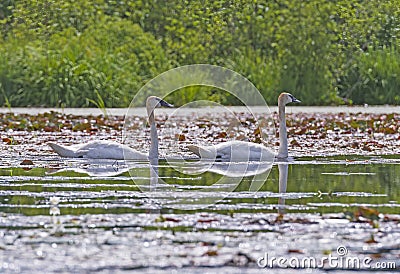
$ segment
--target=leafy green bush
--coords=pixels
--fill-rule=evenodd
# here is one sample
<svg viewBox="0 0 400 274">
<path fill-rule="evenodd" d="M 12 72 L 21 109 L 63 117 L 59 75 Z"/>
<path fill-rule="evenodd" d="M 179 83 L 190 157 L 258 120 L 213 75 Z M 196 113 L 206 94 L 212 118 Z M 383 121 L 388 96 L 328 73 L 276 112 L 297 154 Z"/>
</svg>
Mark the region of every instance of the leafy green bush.
<svg viewBox="0 0 400 274">
<path fill-rule="evenodd" d="M 53 106 L 87 106 L 94 102 L 104 102 L 105 106 L 126 106 L 144 83 L 165 70 L 187 64 L 204 63 L 225 66 L 248 77 L 262 93 L 268 103 L 275 103 L 278 93 L 283 90 L 291 91 L 306 104 L 314 105 L 343 103 L 342 98 L 358 104 L 367 103 L 379 104 L 388 103 L 399 103 L 398 87 L 400 34 L 400 5 L 394 0 L 349 1 L 289 0 L 276 1 L 216 0 L 193 1 L 185 0 L 156 1 L 66 0 L 39 0 L 35 1 L 17 0 L 8 0 L 0 2 L 0 104 L 16 106 L 36 105 Z M 229 94 L 210 88 L 192 87 L 178 92 L 175 99 L 183 104 L 190 100 L 210 98 L 225 104 L 237 104 L 237 100 Z"/>
<path fill-rule="evenodd" d="M 378 102 L 382 102 L 390 104 L 400 104 L 400 94 L 399 90 L 400 84 L 400 52 L 394 48 L 384 48 L 382 49 L 364 53 L 359 55 L 353 65 L 344 79 L 342 79 L 343 85 L 340 90 L 342 96 L 351 99 L 354 104 L 375 104 Z"/>
<path fill-rule="evenodd" d="M 12 105 L 55 106 L 88 106 L 91 99 L 98 98 L 97 93 L 101 95 L 107 107 L 115 107 L 128 105 L 135 92 L 147 81 L 168 68 L 168 62 L 162 49 L 151 35 L 143 32 L 139 26 L 125 20 L 118 21 L 106 20 L 95 26 L 90 26 L 82 33 L 78 33 L 72 28 L 53 34 L 45 45 L 37 41 L 19 45 L 18 40 L 14 41 L 14 47 L 7 49 L 4 62 L 0 69 L 0 73 L 6 96 Z"/>
</svg>

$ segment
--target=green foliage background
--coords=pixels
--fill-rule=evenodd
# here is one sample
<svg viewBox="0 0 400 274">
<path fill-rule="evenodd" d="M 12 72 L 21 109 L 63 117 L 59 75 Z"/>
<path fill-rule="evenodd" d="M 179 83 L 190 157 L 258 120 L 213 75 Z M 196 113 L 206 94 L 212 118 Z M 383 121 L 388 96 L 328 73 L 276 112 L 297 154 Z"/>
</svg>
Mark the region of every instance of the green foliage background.
<svg viewBox="0 0 400 274">
<path fill-rule="evenodd" d="M 345 102 L 360 104 L 400 104 L 400 37 L 400 6 L 398 1 L 359 0 L 355 1 L 288 0 L 276 1 L 219 0 L 215 1 L 163 0 L 134 1 L 90 0 L 85 1 L 63 0 L 2 0 L 0 6 L 0 104 L 10 106 L 55 106 L 70 107 L 93 106 L 93 102 L 103 101 L 107 107 L 126 107 L 143 84 L 164 71 L 182 65 L 201 63 L 220 65 L 235 70 L 251 80 L 262 93 L 269 104 L 275 104 L 278 93 L 283 90 L 289 90 L 308 105 L 339 104 Z M 228 94 L 216 91 L 211 88 L 192 87 L 171 96 L 176 106 L 195 99 L 211 98 L 225 104 L 236 104 L 237 100 Z"/>
</svg>

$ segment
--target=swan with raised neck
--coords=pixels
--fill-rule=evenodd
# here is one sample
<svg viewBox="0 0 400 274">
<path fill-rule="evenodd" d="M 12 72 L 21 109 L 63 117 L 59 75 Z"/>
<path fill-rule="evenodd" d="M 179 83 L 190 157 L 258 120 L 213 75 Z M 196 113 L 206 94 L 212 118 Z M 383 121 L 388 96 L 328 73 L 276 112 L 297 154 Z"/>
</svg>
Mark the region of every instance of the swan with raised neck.
<svg viewBox="0 0 400 274">
<path fill-rule="evenodd" d="M 174 106 L 170 104 L 158 97 L 154 96 L 151 96 L 147 98 L 146 103 L 146 108 L 148 116 L 148 121 L 150 125 L 150 134 L 151 144 L 149 154 L 149 159 L 155 159 L 159 157 L 158 148 L 158 139 L 157 130 L 155 122 L 154 109 L 158 107 L 172 107 Z"/>
<path fill-rule="evenodd" d="M 129 146 L 112 141 L 93 141 L 83 144 L 79 144 L 68 146 L 66 146 L 51 142 L 47 144 L 59 155 L 63 157 L 78 158 L 100 159 L 129 160 L 143 160 L 152 159 L 156 157 L 158 158 L 158 138 L 154 115 L 154 109 L 160 107 L 174 107 L 162 99 L 155 96 L 149 96 L 146 101 L 146 108 L 148 116 L 148 120 L 150 125 L 150 140 L 151 142 L 149 154 L 146 154 L 131 148 Z"/>
<path fill-rule="evenodd" d="M 285 106 L 289 103 L 297 103 L 302 102 L 294 97 L 294 96 L 289 93 L 284 92 L 279 95 L 278 100 L 278 109 L 279 131 L 279 138 L 280 142 L 279 147 L 277 158 L 279 159 L 288 157 L 288 149 L 287 132 L 285 112 Z"/>
<path fill-rule="evenodd" d="M 288 158 L 288 151 L 287 132 L 285 114 L 285 107 L 288 103 L 297 102 L 302 102 L 289 93 L 284 92 L 280 94 L 278 99 L 279 119 L 279 134 L 280 142 L 278 155 L 274 155 L 272 151 L 263 145 L 249 142 L 239 141 L 231 141 L 210 146 L 189 145 L 188 149 L 202 159 L 218 159 L 222 161 L 270 161 L 275 156 L 280 159 Z"/>
</svg>

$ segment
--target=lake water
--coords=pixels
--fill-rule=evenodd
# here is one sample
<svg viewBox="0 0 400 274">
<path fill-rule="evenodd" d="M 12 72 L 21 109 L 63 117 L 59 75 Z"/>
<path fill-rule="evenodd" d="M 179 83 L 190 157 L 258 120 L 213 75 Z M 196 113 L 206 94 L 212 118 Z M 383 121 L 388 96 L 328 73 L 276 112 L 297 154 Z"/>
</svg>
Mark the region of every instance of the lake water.
<svg viewBox="0 0 400 274">
<path fill-rule="evenodd" d="M 180 212 L 175 205 L 170 210 L 167 202 L 163 205 L 165 192 L 177 196 L 176 199 L 184 199 L 193 194 L 193 199 L 218 197 L 214 202 L 187 203 L 187 209 L 197 209 L 199 204 L 203 211 L 211 212 L 215 211 L 226 213 L 233 209 L 237 212 L 275 212 L 277 207 L 285 208 L 287 212 L 338 213 L 353 207 L 364 206 L 373 207 L 383 213 L 398 213 L 400 194 L 400 158 L 392 156 L 367 157 L 351 156 L 335 157 L 326 158 L 297 158 L 294 162 L 285 164 L 288 168 L 287 192 L 279 192 L 279 163 L 273 166 L 271 172 L 268 168 L 259 179 L 243 173 L 243 178 L 233 178 L 229 180 L 221 181 L 222 175 L 215 172 L 203 172 L 192 175 L 175 168 L 174 162 L 160 161 L 158 169 L 161 180 L 170 187 L 160 185 L 158 189 L 147 189 L 149 182 L 149 164 L 144 162 L 126 164 L 115 161 L 106 161 L 92 162 L 85 160 L 73 160 L 67 161 L 68 168 L 52 168 L 51 163 L 46 167 L 38 167 L 29 169 L 18 167 L 0 169 L 1 183 L 0 187 L 1 195 L 0 199 L 2 211 L 9 213 L 21 213 L 27 215 L 40 215 L 48 213 L 49 199 L 54 196 L 60 197 L 61 214 L 87 214 L 110 213 L 116 214 L 144 212 L 157 205 L 161 211 Z M 248 191 L 252 180 L 263 180 L 257 192 Z M 278 202 L 279 198 L 285 198 L 285 204 L 279 206 Z M 226 189 L 222 184 L 235 184 Z M 229 164 L 223 163 L 216 163 L 222 167 Z M 194 160 L 189 167 L 196 166 Z M 133 167 L 128 171 L 129 165 Z"/>
<path fill-rule="evenodd" d="M 398 221 L 383 222 L 374 228 L 373 219 L 400 213 L 400 156 L 356 156 L 348 156 L 297 158 L 292 162 L 246 168 L 244 172 L 252 176 L 233 176 L 226 164 L 221 163 L 204 168 L 197 168 L 195 160 L 184 164 L 174 161 L 160 161 L 158 165 L 158 180 L 153 183 L 149 163 L 143 162 L 102 161 L 95 162 L 82 159 L 61 160 L 53 156 L 36 163 L 35 167 L 4 167 L 0 169 L 0 246 L 1 258 L 0 271 L 39 273 L 44 267 L 50 272 L 86 272 L 90 271 L 115 272 L 139 270 L 152 273 L 165 270 L 170 271 L 182 268 L 195 272 L 202 272 L 202 268 L 241 273 L 255 273 L 260 270 L 255 261 L 267 251 L 276 256 L 301 256 L 305 254 L 317 256 L 334 252 L 338 245 L 345 244 L 352 254 L 363 257 L 373 255 L 379 260 L 399 263 L 400 231 Z M 357 216 L 361 209 L 366 209 L 371 216 Z M 373 234 L 375 242 L 368 242 Z"/>
</svg>

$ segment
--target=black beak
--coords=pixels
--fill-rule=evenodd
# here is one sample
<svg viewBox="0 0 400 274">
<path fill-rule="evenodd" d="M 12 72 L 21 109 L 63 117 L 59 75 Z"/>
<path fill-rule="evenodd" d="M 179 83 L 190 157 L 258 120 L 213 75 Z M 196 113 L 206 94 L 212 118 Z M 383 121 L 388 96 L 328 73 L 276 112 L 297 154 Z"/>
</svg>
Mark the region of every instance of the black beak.
<svg viewBox="0 0 400 274">
<path fill-rule="evenodd" d="M 171 104 L 170 104 L 167 102 L 161 99 L 160 100 L 159 102 L 160 106 L 164 107 L 168 107 L 171 108 L 175 106 Z"/>
<path fill-rule="evenodd" d="M 300 103 L 302 102 L 294 97 L 292 97 L 292 102 L 295 103 Z"/>
</svg>

